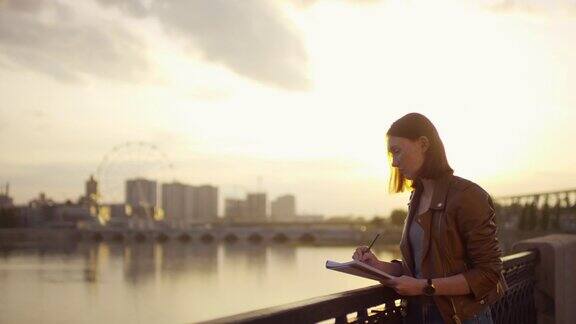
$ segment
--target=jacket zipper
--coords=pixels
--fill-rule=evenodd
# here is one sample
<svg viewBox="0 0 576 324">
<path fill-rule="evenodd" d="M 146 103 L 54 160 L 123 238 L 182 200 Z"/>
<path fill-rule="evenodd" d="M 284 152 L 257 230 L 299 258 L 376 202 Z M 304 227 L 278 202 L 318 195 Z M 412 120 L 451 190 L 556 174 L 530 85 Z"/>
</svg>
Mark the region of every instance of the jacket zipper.
<svg viewBox="0 0 576 324">
<path fill-rule="evenodd" d="M 460 324 L 462 323 L 455 306 L 452 296 L 449 296 L 449 298 L 454 314 L 452 318 L 456 324 Z M 442 242 L 442 249 L 448 260 L 449 266 L 451 269 L 452 267 L 452 261 L 450 256 L 447 252 L 445 247 L 444 242 Z M 437 234 L 441 234 L 440 228 L 441 226 L 441 217 L 436 217 L 437 219 Z M 446 270 L 443 263 L 441 262 L 440 262 L 442 269 L 443 273 L 443 277 L 445 278 L 447 277 Z M 440 240 L 444 241 L 442 240 L 444 239 L 440 239 L 435 242 L 437 242 L 437 244 Z M 438 248 L 437 247 L 438 252 L 440 252 Z"/>
</svg>

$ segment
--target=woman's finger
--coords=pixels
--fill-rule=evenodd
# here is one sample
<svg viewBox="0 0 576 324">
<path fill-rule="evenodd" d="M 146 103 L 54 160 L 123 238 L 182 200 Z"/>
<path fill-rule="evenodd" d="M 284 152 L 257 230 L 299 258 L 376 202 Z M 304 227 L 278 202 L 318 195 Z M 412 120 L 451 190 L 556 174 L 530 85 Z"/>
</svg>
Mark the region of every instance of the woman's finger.
<svg viewBox="0 0 576 324">
<path fill-rule="evenodd" d="M 368 251 L 362 255 L 363 260 L 366 261 L 375 259 L 375 257 L 373 253 L 369 251 Z"/>
<path fill-rule="evenodd" d="M 364 252 L 364 248 L 366 247 L 358 247 L 355 251 L 353 255 L 353 259 L 359 260 L 363 260 L 362 259 Z"/>
<path fill-rule="evenodd" d="M 393 279 L 386 278 L 382 278 L 384 279 L 380 280 L 381 283 L 389 287 L 391 287 L 393 288 L 397 286 L 397 281 Z"/>
</svg>

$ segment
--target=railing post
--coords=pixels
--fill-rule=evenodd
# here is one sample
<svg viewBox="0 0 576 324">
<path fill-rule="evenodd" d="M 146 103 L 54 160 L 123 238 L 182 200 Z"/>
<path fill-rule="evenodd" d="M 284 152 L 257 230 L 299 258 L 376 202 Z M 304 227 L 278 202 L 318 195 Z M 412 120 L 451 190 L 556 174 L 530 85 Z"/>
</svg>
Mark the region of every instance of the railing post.
<svg viewBox="0 0 576 324">
<path fill-rule="evenodd" d="M 347 322 L 347 315 L 345 314 L 337 317 L 336 316 L 335 323 L 336 324 L 346 324 Z"/>
<path fill-rule="evenodd" d="M 569 324 L 576 323 L 576 276 L 573 275 L 576 268 L 576 235 L 560 234 L 555 234 L 521 241 L 514 245 L 513 251 L 521 251 L 535 249 L 539 251 L 540 262 L 537 263 L 535 270 L 536 283 L 535 288 L 535 300 L 537 312 L 538 324 L 545 324 L 551 323 L 558 324 Z"/>
<path fill-rule="evenodd" d="M 361 309 L 357 311 L 357 316 L 359 324 L 360 323 L 364 323 L 364 321 L 368 319 L 368 313 L 367 309 Z"/>
</svg>

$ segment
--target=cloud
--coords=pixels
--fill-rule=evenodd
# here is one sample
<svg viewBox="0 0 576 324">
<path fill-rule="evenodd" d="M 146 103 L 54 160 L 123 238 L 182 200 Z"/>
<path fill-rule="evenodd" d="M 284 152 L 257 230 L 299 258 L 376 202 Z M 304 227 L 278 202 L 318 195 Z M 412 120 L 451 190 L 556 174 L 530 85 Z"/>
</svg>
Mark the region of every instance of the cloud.
<svg viewBox="0 0 576 324">
<path fill-rule="evenodd" d="M 70 7 L 54 0 L 7 0 L 0 3 L 0 54 L 13 63 L 20 66 L 47 74 L 61 81 L 70 82 L 80 81 L 89 76 L 126 81 L 135 81 L 145 78 L 148 67 L 144 53 L 145 49 L 142 43 L 119 25 L 108 21 L 106 25 L 94 19 L 85 19 Z"/>
<path fill-rule="evenodd" d="M 277 6 L 266 0 L 253 0 L 237 1 L 215 0 L 189 1 L 185 0 L 96 0 L 104 8 L 117 7 L 124 17 L 157 20 L 166 32 L 186 40 L 190 47 L 200 52 L 206 61 L 224 66 L 237 74 L 259 82 L 291 90 L 303 90 L 309 88 L 310 83 L 307 77 L 307 54 L 298 32 Z M 0 0 L 0 61 L 6 62 L 44 73 L 64 82 L 78 82 L 89 76 L 126 81 L 136 81 L 146 79 L 149 74 L 149 62 L 145 56 L 146 47 L 143 43 L 122 20 L 110 18 L 100 20 L 97 15 L 91 15 L 89 5 L 59 0 Z"/>
<path fill-rule="evenodd" d="M 314 5 L 319 2 L 321 1 L 319 0 L 285 0 L 296 6 L 300 8 L 307 8 Z M 361 5 L 372 4 L 376 3 L 383 2 L 383 0 L 344 0 L 341 2 L 345 2 L 354 5 Z M 325 2 L 334 2 L 334 0 L 325 0 Z"/>
<path fill-rule="evenodd" d="M 221 64 L 238 74 L 260 82 L 292 90 L 305 90 L 311 85 L 307 77 L 307 55 L 303 42 L 294 26 L 270 0 L 250 0 L 238 1 L 216 0 L 193 1 L 183 0 L 162 0 L 150 1 L 128 0 L 97 0 L 103 5 L 116 7 L 123 13 L 136 17 L 157 19 L 166 31 L 184 38 L 194 49 L 199 50 L 207 61 Z"/>
</svg>

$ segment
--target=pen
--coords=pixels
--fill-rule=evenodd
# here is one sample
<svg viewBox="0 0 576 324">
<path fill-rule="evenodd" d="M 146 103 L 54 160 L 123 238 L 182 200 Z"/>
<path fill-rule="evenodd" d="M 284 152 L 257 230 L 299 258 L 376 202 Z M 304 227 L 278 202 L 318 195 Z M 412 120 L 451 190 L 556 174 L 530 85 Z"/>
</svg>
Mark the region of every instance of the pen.
<svg viewBox="0 0 576 324">
<path fill-rule="evenodd" d="M 379 236 L 381 234 L 377 234 L 368 247 L 368 249 L 369 251 Z"/>
</svg>

